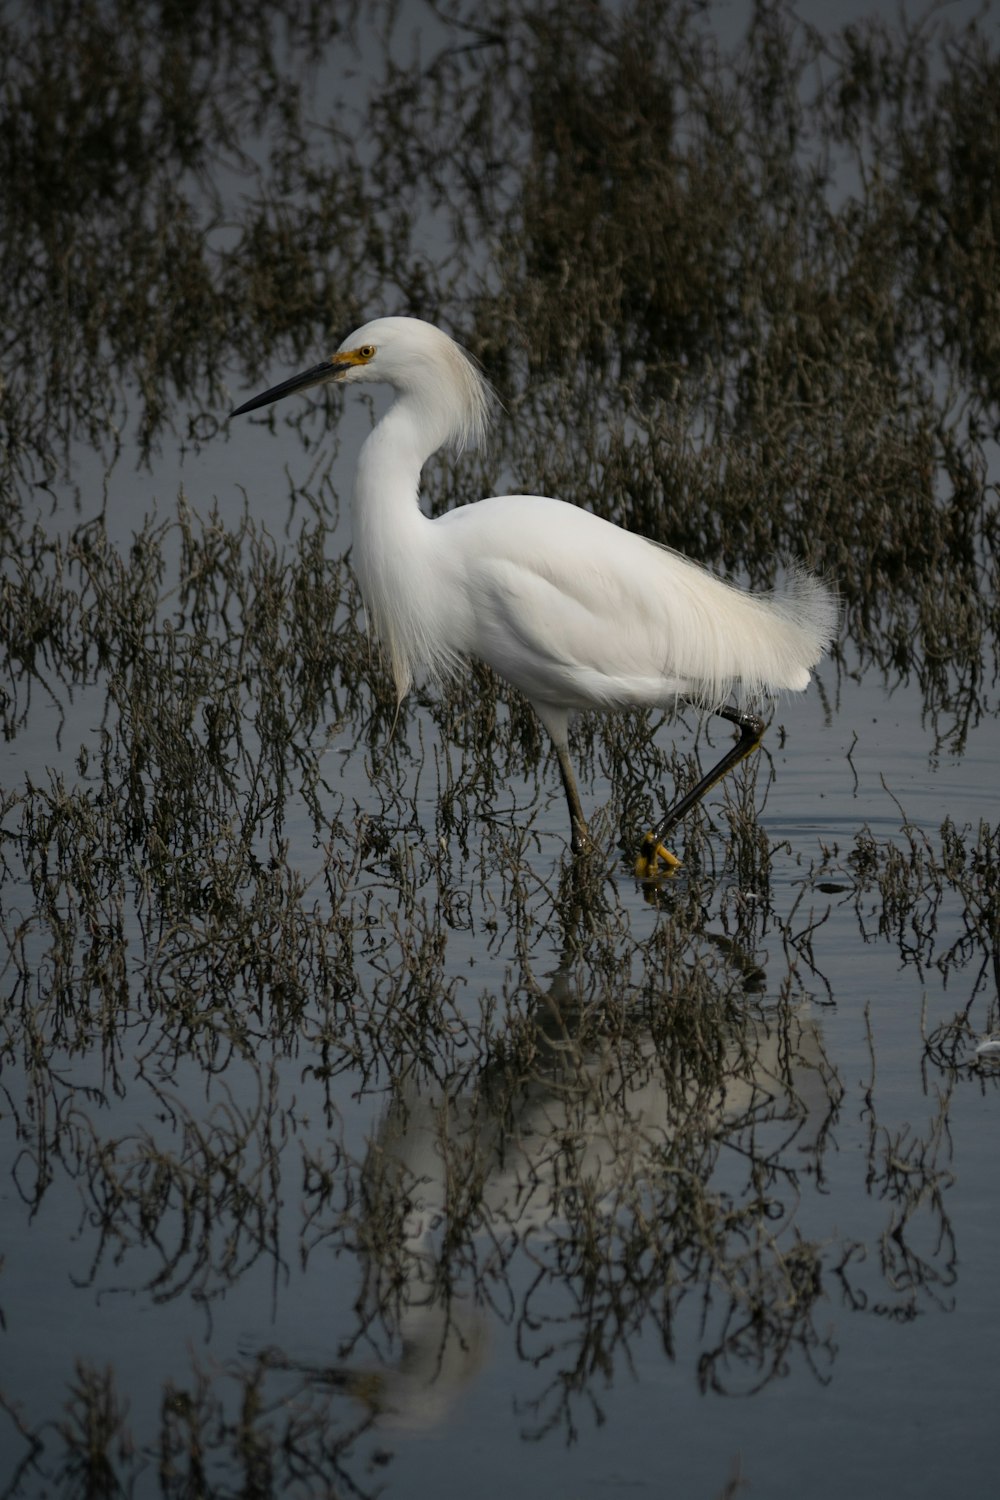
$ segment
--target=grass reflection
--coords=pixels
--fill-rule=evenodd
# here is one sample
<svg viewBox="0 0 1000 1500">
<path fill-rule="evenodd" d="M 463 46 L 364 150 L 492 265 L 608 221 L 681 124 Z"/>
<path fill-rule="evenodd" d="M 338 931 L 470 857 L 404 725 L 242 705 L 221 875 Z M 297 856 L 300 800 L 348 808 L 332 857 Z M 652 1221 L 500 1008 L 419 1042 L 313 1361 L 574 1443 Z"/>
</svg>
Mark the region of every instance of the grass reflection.
<svg viewBox="0 0 1000 1500">
<path fill-rule="evenodd" d="M 405 311 L 447 323 L 484 362 L 507 407 L 490 455 L 432 465 L 426 502 L 436 511 L 498 488 L 554 491 L 758 584 L 789 554 L 830 572 L 845 598 L 843 650 L 822 691 L 831 718 L 855 674 L 911 686 L 934 750 L 956 752 L 997 712 L 997 48 L 983 25 L 868 21 L 819 37 L 781 5 L 762 7 L 732 53 L 702 6 L 455 3 L 411 46 L 403 7 L 279 3 L 234 7 L 60 1 L 0 18 L 0 297 L 0 728 L 10 758 L 0 797 L 0 1105 L 11 1246 L 4 1271 L 64 1310 L 129 1304 L 206 1338 L 180 1369 L 104 1356 L 71 1319 L 40 1390 L 3 1375 L 4 1493 L 376 1494 L 408 1429 L 446 1429 L 500 1347 L 516 1429 L 525 1438 L 580 1436 L 656 1346 L 659 1370 L 711 1396 L 832 1377 L 849 1320 L 911 1323 L 959 1305 L 954 1116 L 1000 1077 L 975 1042 L 996 1026 L 1000 907 L 996 827 L 923 806 L 871 827 L 848 807 L 812 843 L 757 819 L 769 761 L 689 822 L 682 878 L 642 894 L 617 862 L 567 871 L 547 813 L 559 787 L 531 713 L 482 669 L 401 709 L 368 644 L 342 533 L 330 404 L 305 402 L 282 420 L 288 489 L 276 498 L 235 443 L 225 462 L 247 505 L 229 519 L 201 492 L 146 514 L 149 475 L 191 448 L 221 445 L 231 391 L 302 365 L 369 313 Z M 641 715 L 581 724 L 575 758 L 603 808 L 594 827 L 605 849 L 627 848 L 699 757 Z M 136 460 L 128 544 L 116 543 L 108 476 Z M 878 1002 L 897 970 L 919 997 L 901 1020 Z M 25 1310 L 3 1295 L 0 1318 L 12 1342 Z M 839 1055 L 852 1019 L 862 1039 L 862 1066 Z M 863 950 L 875 980 L 840 961 Z"/>
</svg>

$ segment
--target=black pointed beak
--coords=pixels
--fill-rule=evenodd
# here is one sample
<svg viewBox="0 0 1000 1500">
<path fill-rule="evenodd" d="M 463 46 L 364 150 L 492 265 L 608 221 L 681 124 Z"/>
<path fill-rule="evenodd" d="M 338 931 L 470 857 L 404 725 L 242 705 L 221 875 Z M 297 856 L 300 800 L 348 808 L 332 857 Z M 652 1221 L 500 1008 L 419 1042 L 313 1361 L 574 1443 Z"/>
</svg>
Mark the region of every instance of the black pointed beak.
<svg viewBox="0 0 1000 1500">
<path fill-rule="evenodd" d="M 232 412 L 232 416 L 248 413 L 294 393 L 302 391 L 344 373 L 344 366 L 332 360 L 326 360 L 304 371 L 271 388 L 241 405 Z"/>
</svg>

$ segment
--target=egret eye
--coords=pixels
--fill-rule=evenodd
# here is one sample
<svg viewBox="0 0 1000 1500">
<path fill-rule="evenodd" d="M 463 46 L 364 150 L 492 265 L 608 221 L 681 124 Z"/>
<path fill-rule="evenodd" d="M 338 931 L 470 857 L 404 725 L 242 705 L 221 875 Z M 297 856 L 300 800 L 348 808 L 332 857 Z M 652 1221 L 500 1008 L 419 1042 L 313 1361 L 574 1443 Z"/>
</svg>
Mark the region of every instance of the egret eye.
<svg viewBox="0 0 1000 1500">
<path fill-rule="evenodd" d="M 361 357 L 365 360 L 369 360 L 374 357 L 376 350 L 374 345 L 368 344 L 361 347 L 358 352 Z"/>
</svg>

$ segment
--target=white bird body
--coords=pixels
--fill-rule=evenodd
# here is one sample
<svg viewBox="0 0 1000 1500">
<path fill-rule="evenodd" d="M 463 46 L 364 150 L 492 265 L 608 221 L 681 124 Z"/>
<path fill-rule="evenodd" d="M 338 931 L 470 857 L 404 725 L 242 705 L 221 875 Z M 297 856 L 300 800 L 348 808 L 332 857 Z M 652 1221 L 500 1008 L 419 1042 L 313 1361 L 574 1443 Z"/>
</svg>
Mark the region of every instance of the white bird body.
<svg viewBox="0 0 1000 1500">
<path fill-rule="evenodd" d="M 815 639 L 821 627 L 810 618 L 814 581 L 798 576 L 784 597 L 755 596 L 734 588 L 678 554 L 563 501 L 541 496 L 506 495 L 468 504 L 406 532 L 407 549 L 394 559 L 359 546 L 354 557 L 360 582 L 395 583 L 387 620 L 377 613 L 376 634 L 397 646 L 414 671 L 421 663 L 446 672 L 456 657 L 479 656 L 532 701 L 567 710 L 663 705 L 681 695 L 712 709 L 736 692 L 750 700 L 782 689 L 803 690 L 811 679 L 807 664 L 822 650 Z M 406 584 L 422 577 L 440 592 L 441 642 L 421 641 L 423 609 Z"/>
<path fill-rule="evenodd" d="M 347 339 L 332 359 L 239 408 L 244 411 L 321 381 L 385 380 L 397 390 L 396 400 L 362 445 L 355 487 L 353 563 L 372 630 L 386 654 L 400 701 L 421 669 L 440 679 L 476 657 L 525 694 L 555 742 L 570 804 L 574 848 L 586 845 L 586 833 L 568 760 L 567 727 L 575 710 L 665 706 L 682 696 L 742 724 L 743 720 L 721 706 L 734 696 L 742 703 L 804 689 L 836 626 L 836 599 L 822 581 L 794 572 L 783 594 L 758 596 L 733 587 L 677 553 L 558 499 L 514 494 L 483 499 L 430 520 L 419 508 L 419 481 L 424 463 L 443 444 L 477 442 L 488 423 L 493 394 L 475 366 L 447 335 L 418 319 L 386 318 L 369 323 Z"/>
</svg>

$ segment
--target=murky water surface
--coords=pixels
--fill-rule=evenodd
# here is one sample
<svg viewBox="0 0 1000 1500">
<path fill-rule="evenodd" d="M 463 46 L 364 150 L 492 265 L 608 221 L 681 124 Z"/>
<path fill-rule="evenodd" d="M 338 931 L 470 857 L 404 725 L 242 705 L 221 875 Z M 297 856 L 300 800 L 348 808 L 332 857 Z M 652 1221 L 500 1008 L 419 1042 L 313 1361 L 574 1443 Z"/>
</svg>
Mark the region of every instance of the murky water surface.
<svg viewBox="0 0 1000 1500">
<path fill-rule="evenodd" d="M 531 6 L 494 8 L 273 8 L 183 20 L 165 6 L 14 8 L 4 23 L 7 339 L 3 360 L 2 990 L 0 1000 L 0 1483 L 3 1495 L 650 1494 L 808 1496 L 991 1494 L 1000 1222 L 996 1164 L 1000 834 L 996 809 L 997 239 L 1000 234 L 1000 56 L 993 18 L 932 20 L 909 36 L 863 22 L 822 42 L 782 6 L 755 22 L 725 8 Z M 843 634 L 809 694 L 779 703 L 763 749 L 678 830 L 682 871 L 654 888 L 633 879 L 628 853 L 657 810 L 726 737 L 691 714 L 581 724 L 575 750 L 604 863 L 573 871 L 557 770 L 528 711 L 482 672 L 416 692 L 400 714 L 366 634 L 349 563 L 352 464 L 382 400 L 314 401 L 225 425 L 235 400 L 306 365 L 365 316 L 404 311 L 440 320 L 473 346 L 506 403 L 491 452 L 432 464 L 426 498 L 436 509 L 513 486 L 561 493 L 759 584 L 781 556 L 801 556 L 839 584 Z"/>
</svg>

